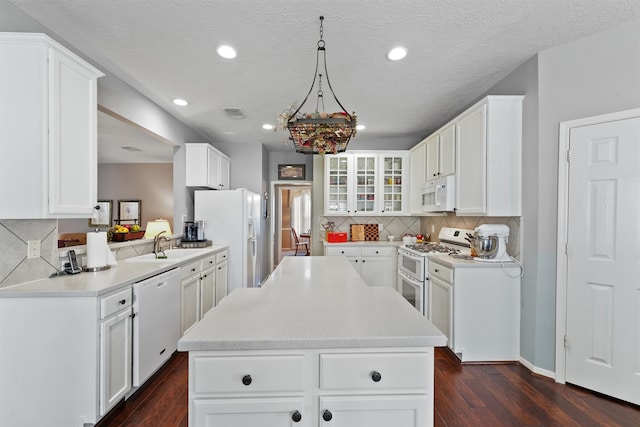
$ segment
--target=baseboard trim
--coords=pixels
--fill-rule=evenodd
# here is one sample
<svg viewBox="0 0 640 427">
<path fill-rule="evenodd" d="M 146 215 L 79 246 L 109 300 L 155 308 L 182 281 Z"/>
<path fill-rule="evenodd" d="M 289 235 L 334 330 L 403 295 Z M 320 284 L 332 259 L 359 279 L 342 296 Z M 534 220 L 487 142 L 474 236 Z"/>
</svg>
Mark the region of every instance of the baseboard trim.
<svg viewBox="0 0 640 427">
<path fill-rule="evenodd" d="M 556 379 L 555 376 L 555 372 L 539 368 L 532 364 L 524 358 L 520 357 L 519 362 L 525 367 L 533 373 L 539 375 L 550 378 L 554 380 Z"/>
</svg>

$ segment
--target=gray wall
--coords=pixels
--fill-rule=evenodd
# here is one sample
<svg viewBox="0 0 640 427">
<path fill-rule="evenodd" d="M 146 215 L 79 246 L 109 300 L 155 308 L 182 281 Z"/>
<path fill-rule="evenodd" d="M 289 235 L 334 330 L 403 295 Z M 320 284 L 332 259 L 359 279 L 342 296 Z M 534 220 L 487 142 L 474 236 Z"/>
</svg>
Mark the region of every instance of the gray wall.
<svg viewBox="0 0 640 427">
<path fill-rule="evenodd" d="M 487 94 L 526 94 L 523 111 L 523 177 L 522 258 L 525 268 L 522 287 L 521 356 L 535 367 L 553 372 L 555 368 L 555 312 L 556 280 L 558 128 L 559 122 L 640 107 L 640 21 L 636 20 L 602 33 L 544 51 L 528 61 L 488 91 Z"/>
</svg>

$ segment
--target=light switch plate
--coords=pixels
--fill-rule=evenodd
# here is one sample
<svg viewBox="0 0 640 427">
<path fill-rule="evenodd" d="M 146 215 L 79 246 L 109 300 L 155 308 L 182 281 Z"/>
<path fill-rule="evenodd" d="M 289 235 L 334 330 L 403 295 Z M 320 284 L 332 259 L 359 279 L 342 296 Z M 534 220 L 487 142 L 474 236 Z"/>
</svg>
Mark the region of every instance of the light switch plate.
<svg viewBox="0 0 640 427">
<path fill-rule="evenodd" d="M 28 253 L 27 254 L 27 258 L 30 259 L 39 258 L 41 253 L 41 241 L 39 240 L 29 240 L 27 249 Z"/>
</svg>

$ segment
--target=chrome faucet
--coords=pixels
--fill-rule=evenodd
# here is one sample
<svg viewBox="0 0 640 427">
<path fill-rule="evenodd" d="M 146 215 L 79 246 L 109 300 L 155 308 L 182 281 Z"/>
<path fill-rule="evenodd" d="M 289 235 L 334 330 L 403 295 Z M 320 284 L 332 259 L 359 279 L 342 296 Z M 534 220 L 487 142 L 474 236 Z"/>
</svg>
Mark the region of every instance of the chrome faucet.
<svg viewBox="0 0 640 427">
<path fill-rule="evenodd" d="M 155 258 L 158 259 L 160 253 L 163 257 L 167 257 L 166 256 L 164 252 L 164 249 L 161 249 L 161 245 L 160 245 L 162 241 L 166 241 L 168 242 L 171 240 L 165 236 L 160 235 L 166 232 L 163 230 L 154 237 L 154 249 L 153 251 L 155 255 Z"/>
</svg>

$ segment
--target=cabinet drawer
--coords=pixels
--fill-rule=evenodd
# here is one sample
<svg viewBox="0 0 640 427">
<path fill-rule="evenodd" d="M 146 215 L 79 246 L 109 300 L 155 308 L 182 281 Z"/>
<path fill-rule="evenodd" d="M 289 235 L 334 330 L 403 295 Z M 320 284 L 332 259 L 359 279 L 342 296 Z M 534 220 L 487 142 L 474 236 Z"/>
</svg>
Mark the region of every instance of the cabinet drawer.
<svg viewBox="0 0 640 427">
<path fill-rule="evenodd" d="M 117 292 L 111 295 L 101 298 L 100 302 L 101 308 L 101 320 L 127 307 L 131 306 L 132 302 L 132 294 L 131 287 L 128 287 L 125 289 Z"/>
<path fill-rule="evenodd" d="M 397 248 L 389 246 L 381 246 L 375 247 L 361 247 L 362 256 L 372 257 L 379 256 L 383 257 L 388 256 L 397 256 Z"/>
<path fill-rule="evenodd" d="M 430 260 L 429 265 L 429 277 L 435 277 L 444 281 L 450 284 L 453 283 L 453 270 L 449 268 L 436 263 Z"/>
<path fill-rule="evenodd" d="M 433 371 L 433 355 L 431 351 L 422 353 L 334 354 L 321 354 L 320 359 L 320 388 L 327 390 L 374 390 L 415 389 L 429 389 Z"/>
<path fill-rule="evenodd" d="M 216 262 L 216 255 L 213 255 L 202 259 L 202 270 L 206 270 L 215 266 Z"/>
<path fill-rule="evenodd" d="M 249 394 L 259 392 L 303 392 L 303 379 L 304 357 L 300 355 L 283 355 L 279 356 L 216 357 L 195 357 L 193 363 L 193 373 L 191 377 L 193 381 L 193 393 L 227 393 L 232 392 Z"/>
<path fill-rule="evenodd" d="M 218 264 L 227 260 L 228 258 L 228 250 L 225 250 L 216 254 L 216 263 Z"/>
<path fill-rule="evenodd" d="M 200 272 L 201 268 L 200 267 L 201 261 L 196 261 L 181 267 L 181 279 L 184 279 Z"/>
<path fill-rule="evenodd" d="M 350 256 L 359 257 L 361 254 L 361 247 L 327 247 L 325 250 L 325 255 L 330 256 Z"/>
</svg>

